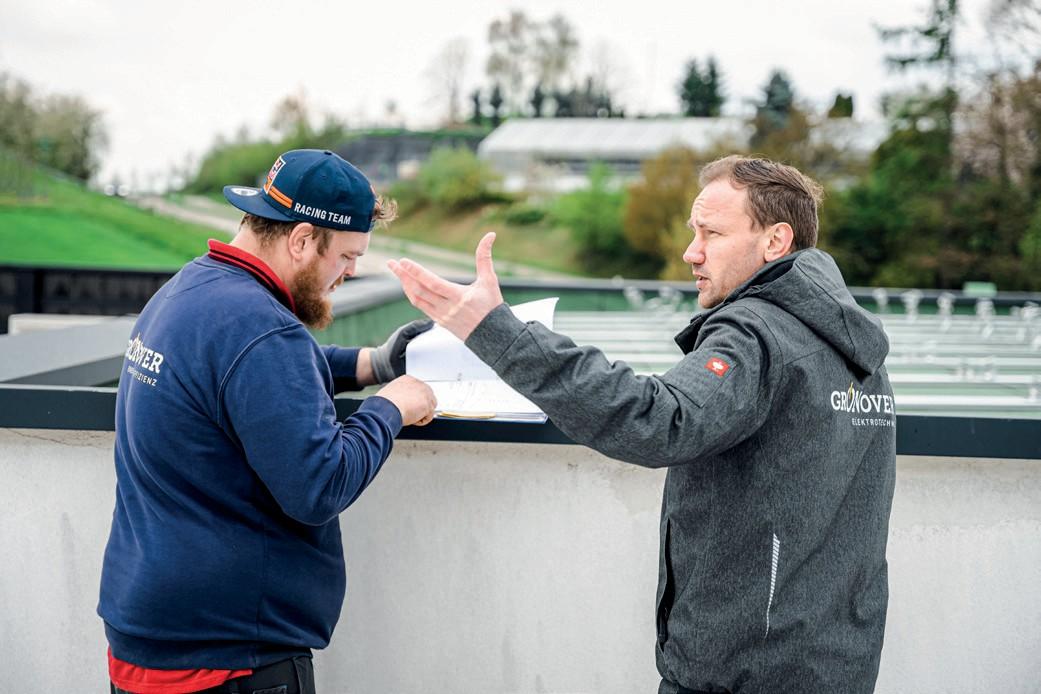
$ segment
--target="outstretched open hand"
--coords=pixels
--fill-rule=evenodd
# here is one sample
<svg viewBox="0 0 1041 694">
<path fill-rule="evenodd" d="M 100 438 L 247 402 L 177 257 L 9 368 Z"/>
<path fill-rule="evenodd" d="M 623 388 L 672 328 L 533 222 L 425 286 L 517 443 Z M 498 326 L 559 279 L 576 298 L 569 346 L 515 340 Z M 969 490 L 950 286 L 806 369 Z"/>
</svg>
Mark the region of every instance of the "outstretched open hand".
<svg viewBox="0 0 1041 694">
<path fill-rule="evenodd" d="M 471 285 L 462 285 L 447 281 L 419 264 L 406 258 L 388 261 L 388 266 L 401 282 L 404 292 L 412 304 L 456 336 L 465 341 L 480 322 L 497 306 L 504 302 L 494 269 L 491 251 L 495 238 L 495 232 L 490 232 L 481 239 L 476 250 L 476 279 Z"/>
</svg>

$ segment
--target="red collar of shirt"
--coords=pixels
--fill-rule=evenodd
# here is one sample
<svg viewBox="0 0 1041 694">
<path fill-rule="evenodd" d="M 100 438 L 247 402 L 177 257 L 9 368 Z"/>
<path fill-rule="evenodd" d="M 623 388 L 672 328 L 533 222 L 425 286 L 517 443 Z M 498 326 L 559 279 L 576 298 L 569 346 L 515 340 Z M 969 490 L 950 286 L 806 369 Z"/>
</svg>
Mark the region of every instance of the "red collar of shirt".
<svg viewBox="0 0 1041 694">
<path fill-rule="evenodd" d="M 235 266 L 247 271 L 264 286 L 284 305 L 295 314 L 296 310 L 292 296 L 285 284 L 271 268 L 261 259 L 241 249 L 211 238 L 208 242 L 209 251 L 208 256 L 214 260 Z"/>
</svg>

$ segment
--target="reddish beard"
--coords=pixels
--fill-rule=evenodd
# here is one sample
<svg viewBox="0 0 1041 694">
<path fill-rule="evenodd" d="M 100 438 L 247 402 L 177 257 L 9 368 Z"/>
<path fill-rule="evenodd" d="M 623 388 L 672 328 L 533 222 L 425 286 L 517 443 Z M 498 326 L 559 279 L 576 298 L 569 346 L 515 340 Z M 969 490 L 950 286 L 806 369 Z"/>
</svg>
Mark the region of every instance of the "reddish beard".
<svg viewBox="0 0 1041 694">
<path fill-rule="evenodd" d="M 316 329 L 323 329 L 331 323 L 333 318 L 331 302 L 325 297 L 328 287 L 323 284 L 318 269 L 318 258 L 315 258 L 310 264 L 301 270 L 288 287 L 293 298 L 296 316 L 307 326 Z"/>
</svg>

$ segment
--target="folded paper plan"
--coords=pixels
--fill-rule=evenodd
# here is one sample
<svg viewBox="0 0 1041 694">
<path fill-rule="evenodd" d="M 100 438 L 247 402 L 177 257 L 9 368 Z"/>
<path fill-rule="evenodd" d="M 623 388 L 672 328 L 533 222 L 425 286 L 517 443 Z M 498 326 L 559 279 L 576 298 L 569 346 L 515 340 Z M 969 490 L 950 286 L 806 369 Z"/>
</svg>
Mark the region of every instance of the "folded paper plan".
<svg viewBox="0 0 1041 694">
<path fill-rule="evenodd" d="M 441 326 L 437 326 L 409 342 L 406 352 L 406 373 L 428 383 L 438 399 L 437 415 L 441 417 L 517 421 L 544 422 L 547 416 L 536 405 L 503 382 L 495 372 L 468 349 L 464 343 Z M 554 297 L 512 306 L 511 310 L 522 322 L 537 321 L 552 329 L 554 311 L 558 299 Z"/>
</svg>

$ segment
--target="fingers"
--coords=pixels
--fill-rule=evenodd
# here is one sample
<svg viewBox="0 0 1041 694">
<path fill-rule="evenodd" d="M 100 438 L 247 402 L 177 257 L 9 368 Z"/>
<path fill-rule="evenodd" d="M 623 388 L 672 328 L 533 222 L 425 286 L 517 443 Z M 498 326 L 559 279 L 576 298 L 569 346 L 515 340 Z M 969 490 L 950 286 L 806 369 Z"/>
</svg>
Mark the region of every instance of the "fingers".
<svg viewBox="0 0 1041 694">
<path fill-rule="evenodd" d="M 496 236 L 495 232 L 488 232 L 481 240 L 478 245 L 475 253 L 477 277 L 479 281 L 483 280 L 497 283 L 497 277 L 494 269 L 492 257 L 492 249 Z"/>
<path fill-rule="evenodd" d="M 398 261 L 388 261 L 387 265 L 399 279 L 403 290 L 410 303 L 438 323 L 442 324 L 456 312 L 465 289 L 460 285 L 446 281 L 415 263 L 406 259 Z"/>
<path fill-rule="evenodd" d="M 404 284 L 407 280 L 411 280 L 419 286 L 442 297 L 455 299 L 462 290 L 461 286 L 444 279 L 415 262 L 406 258 L 398 261 L 389 260 L 387 266 L 399 279 Z"/>
<path fill-rule="evenodd" d="M 433 327 L 434 323 L 431 319 L 417 319 L 405 325 L 402 331 L 402 334 L 408 341 L 419 335 L 428 331 Z"/>
<path fill-rule="evenodd" d="M 407 298 L 413 306 L 419 309 L 434 321 L 441 322 L 450 311 L 446 306 L 449 302 L 444 298 L 430 293 L 414 282 L 405 279 L 402 283 L 402 287 Z M 428 327 L 415 333 L 424 332 Z"/>
<path fill-rule="evenodd" d="M 437 400 L 432 390 L 426 385 L 427 396 L 427 413 L 414 424 L 417 426 L 425 426 L 434 420 L 437 404 Z"/>
<path fill-rule="evenodd" d="M 415 307 L 430 317 L 436 322 L 441 322 L 444 318 L 443 312 L 438 309 L 440 308 L 424 298 L 417 296 L 409 296 L 410 303 Z"/>
</svg>

